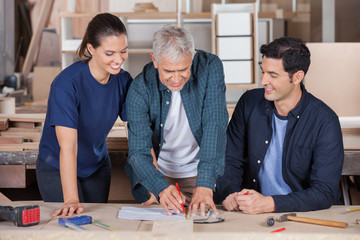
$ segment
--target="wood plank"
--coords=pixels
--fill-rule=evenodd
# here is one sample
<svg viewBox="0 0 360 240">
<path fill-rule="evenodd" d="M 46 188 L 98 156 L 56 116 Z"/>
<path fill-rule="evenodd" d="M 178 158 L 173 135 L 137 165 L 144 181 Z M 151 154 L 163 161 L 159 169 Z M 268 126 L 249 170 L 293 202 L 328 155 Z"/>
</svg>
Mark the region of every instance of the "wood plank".
<svg viewBox="0 0 360 240">
<path fill-rule="evenodd" d="M 158 220 L 154 221 L 152 229 L 152 233 L 163 234 L 175 233 L 182 234 L 188 234 L 193 232 L 193 221 L 191 220 L 187 220 L 183 219 L 185 220 Z"/>
<path fill-rule="evenodd" d="M 35 59 L 35 57 L 41 38 L 43 30 L 49 18 L 54 1 L 55 0 L 46 0 L 48 1 L 44 1 L 40 12 L 39 19 L 32 37 L 30 43 L 26 56 L 22 71 L 22 75 L 24 76 L 24 85 L 27 86 L 27 79 L 30 72 Z"/>
<path fill-rule="evenodd" d="M 112 14 L 119 17 L 124 17 L 130 19 L 176 19 L 177 16 L 176 12 L 155 12 L 157 13 L 151 12 L 144 12 L 140 13 L 130 12 L 109 12 Z M 80 13 L 62 12 L 64 13 L 60 13 L 60 17 L 71 18 L 92 18 L 98 13 L 93 13 L 89 12 L 85 13 Z"/>
<path fill-rule="evenodd" d="M 0 201 L 3 202 L 11 202 L 11 200 L 5 196 L 5 195 L 0 192 Z"/>
<path fill-rule="evenodd" d="M 183 14 L 183 18 L 186 19 L 210 19 L 211 17 L 211 12 L 196 12 L 191 13 L 187 13 Z"/>
<path fill-rule="evenodd" d="M 26 186 L 26 170 L 25 165 L 0 165 L 0 188 L 25 188 Z"/>
<path fill-rule="evenodd" d="M 258 18 L 276 18 L 287 19 L 291 19 L 296 16 L 297 13 L 290 11 L 284 11 L 286 12 L 282 12 L 282 16 L 281 16 L 275 12 L 258 12 Z"/>
<path fill-rule="evenodd" d="M 45 120 L 46 114 L 0 114 L 0 119 L 3 119 L 8 118 L 10 122 L 11 121 L 15 121 L 32 122 L 44 122 Z"/>
<path fill-rule="evenodd" d="M 100 1 L 100 12 L 109 12 L 109 1 Z"/>
<path fill-rule="evenodd" d="M 360 42 L 354 42 L 350 43 L 344 42 L 338 42 L 332 43 L 328 42 L 326 43 L 307 43 L 306 45 L 309 49 L 311 53 L 311 64 L 305 78 L 304 84 L 310 93 L 323 101 L 336 112 L 339 117 L 351 117 L 360 115 L 360 109 L 357 103 L 360 102 L 360 95 L 358 91 L 360 88 L 360 83 L 359 79 L 360 71 L 357 61 L 360 50 Z M 326 56 L 330 52 L 337 58 L 330 59 Z M 336 93 L 336 98 L 334 94 L 329 93 Z"/>
<path fill-rule="evenodd" d="M 51 84 L 54 79 L 61 71 L 61 67 L 59 66 L 35 66 L 34 69 L 32 93 L 32 97 L 33 101 L 38 101 L 46 99 L 47 100 L 49 95 L 50 89 Z M 47 106 L 35 106 L 32 108 L 38 109 L 42 107 L 41 109 L 45 114 Z M 16 108 L 16 112 L 18 112 L 20 108 Z M 23 106 L 23 111 L 27 110 Z M 28 108 L 31 108 L 31 106 L 25 106 Z"/>
<path fill-rule="evenodd" d="M 24 138 L 21 136 L 12 136 L 14 137 L 6 136 L 0 136 L 0 144 L 20 144 L 24 143 Z"/>
<path fill-rule="evenodd" d="M 113 138 L 126 138 L 126 131 L 124 127 L 118 127 L 114 126 L 110 131 L 108 135 L 108 139 Z"/>
<path fill-rule="evenodd" d="M 128 146 L 127 142 L 126 144 L 121 144 L 117 142 L 107 142 L 107 145 L 108 151 L 122 151 L 127 152 L 128 150 Z"/>
<path fill-rule="evenodd" d="M 6 132 L 41 132 L 41 127 L 29 128 L 14 127 L 10 127 L 6 129 Z"/>
<path fill-rule="evenodd" d="M 0 97 L 0 113 L 7 114 L 11 114 L 15 113 L 15 97 Z"/>
<path fill-rule="evenodd" d="M 1 144 L 0 147 L 0 151 L 7 151 L 12 152 L 12 151 L 16 152 L 17 151 L 34 150 L 38 150 L 39 146 L 39 142 L 26 142 L 22 144 Z"/>
<path fill-rule="evenodd" d="M 35 124 L 34 122 L 30 122 L 16 121 L 10 121 L 9 124 L 10 127 L 17 128 L 17 127 L 22 128 L 26 128 L 31 129 L 35 128 Z"/>
<path fill-rule="evenodd" d="M 360 128 L 342 128 L 342 134 L 345 135 L 360 135 Z"/>
<path fill-rule="evenodd" d="M 0 130 L 4 130 L 8 129 L 8 125 L 9 121 L 8 118 L 4 118 L 6 119 L 0 119 Z"/>
<path fill-rule="evenodd" d="M 100 5 L 99 0 L 76 0 L 75 11 L 77 13 L 85 13 L 90 12 L 99 13 L 100 9 Z M 72 32 L 73 38 L 77 38 L 82 39 L 85 33 L 88 24 L 91 19 L 73 19 L 72 22 Z"/>
<path fill-rule="evenodd" d="M 0 135 L 6 137 L 23 137 L 23 138 L 25 142 L 29 141 L 34 142 L 39 142 L 41 138 L 42 133 L 40 132 L 16 132 L 2 131 L 1 133 L 0 131 Z"/>
<path fill-rule="evenodd" d="M 355 176 L 360 175 L 360 151 L 346 151 L 345 154 L 344 162 L 343 166 L 342 175 L 353 175 Z"/>
</svg>

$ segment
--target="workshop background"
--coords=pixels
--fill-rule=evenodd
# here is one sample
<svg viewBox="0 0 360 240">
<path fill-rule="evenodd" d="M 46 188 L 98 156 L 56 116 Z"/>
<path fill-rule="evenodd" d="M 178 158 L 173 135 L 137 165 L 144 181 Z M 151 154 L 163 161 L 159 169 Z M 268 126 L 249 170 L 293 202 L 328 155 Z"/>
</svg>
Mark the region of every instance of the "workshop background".
<svg viewBox="0 0 360 240">
<path fill-rule="evenodd" d="M 258 62 L 262 60 L 258 50 L 262 44 L 283 36 L 297 37 L 306 41 L 312 53 L 312 64 L 305 81 L 308 90 L 331 106 L 340 117 L 344 136 L 349 143 L 348 148 L 344 151 L 350 151 L 350 155 L 360 149 L 360 109 L 357 104 L 360 100 L 360 87 L 358 61 L 358 54 L 360 50 L 360 1 L 356 0 L 190 0 L 66 0 L 0 0 L 0 200 L 41 200 L 36 182 L 35 164 L 42 127 L 45 116 L 50 85 L 55 76 L 64 68 L 76 60 L 75 53 L 83 35 L 88 22 L 96 13 L 105 12 L 115 13 L 125 22 L 128 31 L 129 57 L 124 67 L 135 78 L 141 71 L 143 66 L 151 60 L 152 34 L 163 25 L 171 23 L 186 27 L 194 36 L 196 47 L 225 57 L 223 62 L 226 67 L 227 102 L 230 116 L 237 101 L 243 92 L 249 89 L 260 87 Z M 240 81 L 227 61 L 218 34 L 222 27 L 218 19 L 221 13 L 235 11 L 248 14 L 247 43 L 240 50 L 246 49 L 248 55 L 239 60 L 248 64 L 244 66 L 244 76 Z M 117 121 L 109 135 L 107 142 L 113 165 L 113 171 L 109 202 L 134 202 L 130 189 L 129 182 L 123 170 L 127 155 L 127 142 L 122 121 Z M 351 204 L 360 204 L 360 190 L 359 169 L 355 169 L 343 173 L 341 187 L 348 195 Z M 240 39 L 233 37 L 234 44 Z"/>
</svg>

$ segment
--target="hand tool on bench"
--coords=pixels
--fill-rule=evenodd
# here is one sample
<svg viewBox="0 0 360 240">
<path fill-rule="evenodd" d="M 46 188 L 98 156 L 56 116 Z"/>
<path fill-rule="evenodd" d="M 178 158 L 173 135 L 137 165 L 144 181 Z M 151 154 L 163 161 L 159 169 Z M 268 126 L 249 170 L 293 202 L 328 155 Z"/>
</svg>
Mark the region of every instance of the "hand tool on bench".
<svg viewBox="0 0 360 240">
<path fill-rule="evenodd" d="M 77 216 L 75 217 L 59 218 L 58 221 L 59 224 L 63 226 L 71 228 L 75 230 L 87 230 L 84 228 L 80 227 L 80 225 L 92 224 L 92 217 L 88 216 Z"/>
<path fill-rule="evenodd" d="M 86 229 L 79 226 L 84 225 L 94 223 L 101 226 L 106 228 L 110 230 L 114 230 L 119 231 L 119 229 L 117 229 L 102 223 L 97 221 L 93 220 L 91 216 L 83 215 L 84 216 L 68 217 L 64 218 L 60 218 L 58 219 L 58 223 L 63 226 L 71 228 L 77 230 L 86 230 Z"/>
<path fill-rule="evenodd" d="M 307 223 L 321 225 L 334 227 L 343 228 L 347 228 L 349 223 L 343 222 L 334 221 L 317 219 L 301 217 L 296 216 L 296 213 L 288 213 L 290 214 L 285 214 L 279 217 L 278 221 L 281 222 L 289 221 L 293 221 Z"/>
<path fill-rule="evenodd" d="M 32 226 L 40 223 L 40 209 L 38 205 L 27 205 L 25 206 L 14 207 L 10 206 L 0 206 L 0 220 L 10 220 L 14 222 L 14 225 L 24 227 Z"/>
</svg>

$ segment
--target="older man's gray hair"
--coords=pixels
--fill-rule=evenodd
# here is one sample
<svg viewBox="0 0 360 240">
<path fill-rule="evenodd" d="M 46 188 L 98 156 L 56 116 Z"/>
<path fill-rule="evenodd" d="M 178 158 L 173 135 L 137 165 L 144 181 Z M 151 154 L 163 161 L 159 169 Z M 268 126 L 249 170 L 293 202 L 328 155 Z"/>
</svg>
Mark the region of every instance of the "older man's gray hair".
<svg viewBox="0 0 360 240">
<path fill-rule="evenodd" d="M 161 57 L 165 57 L 168 60 L 173 63 L 177 63 L 179 61 L 180 57 L 185 55 L 190 54 L 193 60 L 195 51 L 193 38 L 189 32 L 183 28 L 172 25 L 167 25 L 154 33 L 153 40 L 153 55 L 157 64 L 160 64 L 161 60 Z"/>
</svg>

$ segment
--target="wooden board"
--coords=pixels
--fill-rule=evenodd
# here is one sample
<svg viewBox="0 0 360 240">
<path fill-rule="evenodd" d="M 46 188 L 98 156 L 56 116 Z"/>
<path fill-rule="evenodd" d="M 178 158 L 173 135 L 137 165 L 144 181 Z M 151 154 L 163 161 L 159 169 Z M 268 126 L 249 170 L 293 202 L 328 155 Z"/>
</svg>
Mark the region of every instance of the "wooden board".
<svg viewBox="0 0 360 240">
<path fill-rule="evenodd" d="M 29 128 L 13 127 L 8 127 L 10 128 L 6 129 L 6 132 L 20 132 L 18 133 L 27 132 L 39 132 L 40 134 L 41 130 L 41 127 Z"/>
<path fill-rule="evenodd" d="M 307 74 L 306 74 L 304 83 L 308 91 L 326 103 L 340 116 L 360 116 L 360 109 L 359 105 L 360 101 L 360 93 L 359 95 L 360 83 L 359 78 L 360 74 L 360 70 L 358 62 L 358 54 L 360 51 L 360 43 L 308 43 L 307 45 L 311 53 L 311 64 Z"/>
<path fill-rule="evenodd" d="M 183 219 L 185 220 L 162 220 L 154 221 L 152 229 L 152 233 L 176 233 L 180 234 L 184 237 L 184 234 L 192 233 L 193 231 L 193 225 L 194 225 L 192 220 L 187 220 Z"/>
<path fill-rule="evenodd" d="M 299 212 L 297 215 L 303 217 L 340 221 L 349 223 L 349 228 L 342 229 L 311 224 L 307 224 L 291 221 L 276 223 L 271 227 L 267 226 L 265 222 L 266 218 L 270 216 L 277 218 L 285 213 L 270 213 L 266 214 L 250 215 L 239 212 L 224 212 L 225 222 L 214 224 L 193 224 L 194 232 L 187 234 L 173 233 L 169 231 L 166 233 L 153 233 L 152 230 L 154 221 L 138 221 L 117 219 L 117 214 L 122 206 L 143 207 L 139 204 L 98 204 L 84 203 L 85 211 L 85 215 L 93 216 L 93 219 L 120 230 L 120 232 L 102 228 L 94 224 L 89 224 L 81 226 L 91 231 L 75 231 L 72 229 L 64 227 L 58 224 L 58 218 L 52 218 L 51 215 L 56 209 L 62 206 L 62 203 L 50 203 L 27 201 L 14 201 L 11 206 L 39 205 L 41 210 L 40 224 L 27 228 L 15 227 L 12 221 L 5 221 L 0 223 L 0 239 L 35 239 L 39 240 L 44 239 L 61 239 L 74 240 L 83 239 L 87 240 L 122 239 L 160 239 L 167 240 L 172 239 L 183 240 L 187 239 L 212 240 L 218 240 L 222 238 L 231 240 L 239 239 L 248 240 L 268 239 L 287 240 L 292 239 L 301 240 L 324 239 L 328 240 L 343 239 L 358 239 L 359 233 L 359 225 L 354 222 L 358 218 L 358 212 L 349 212 L 345 210 L 350 206 L 332 206 L 331 208 L 318 211 Z M 286 227 L 286 231 L 275 234 L 269 234 L 272 230 Z M 360 206 L 352 206 L 353 209 Z"/>
<path fill-rule="evenodd" d="M 14 114 L 15 112 L 15 98 L 13 97 L 0 97 L 0 113 L 5 114 Z"/>
<path fill-rule="evenodd" d="M 42 67 L 38 66 L 34 68 L 33 85 L 32 90 L 32 100 L 35 101 L 39 101 L 44 99 L 48 99 L 48 97 L 50 90 L 50 86 L 55 77 L 60 73 L 61 69 L 61 67 L 40 66 Z"/>
<path fill-rule="evenodd" d="M 8 129 L 8 122 L 9 122 L 8 118 L 2 118 L 4 119 L 0 119 L 0 130 L 4 130 Z"/>
<path fill-rule="evenodd" d="M 29 142 L 27 141 L 34 142 L 39 142 L 41 137 L 41 132 L 15 132 L 1 131 L 0 134 L 3 137 L 22 137 L 25 142 Z"/>
<path fill-rule="evenodd" d="M 25 128 L 32 129 L 36 127 L 36 123 L 34 122 L 18 121 L 10 121 L 9 124 L 10 127 L 14 127 L 15 128 L 19 127 L 20 128 Z"/>
<path fill-rule="evenodd" d="M 28 49 L 23 67 L 22 72 L 25 82 L 25 86 L 27 86 L 27 79 L 33 65 L 35 58 L 39 45 L 44 27 L 45 27 L 51 12 L 52 6 L 54 2 L 54 0 L 47 0 L 46 2 L 45 0 L 41 9 L 39 18 L 37 24 L 36 22 L 36 27 L 30 42 L 30 45 Z"/>
<path fill-rule="evenodd" d="M 88 12 L 95 13 L 99 13 L 100 11 L 100 5 L 99 0 L 77 0 L 76 3 L 75 8 L 75 12 L 78 13 L 90 13 Z M 91 19 L 73 19 L 72 22 L 72 33 L 74 38 L 78 38 L 81 39 L 83 38 L 88 24 Z"/>
<path fill-rule="evenodd" d="M 25 165 L 0 165 L 0 188 L 25 188 L 26 186 L 26 170 Z"/>
<path fill-rule="evenodd" d="M 19 151 L 34 150 L 38 150 L 39 146 L 39 142 L 25 142 L 27 143 L 19 144 L 1 144 L 0 147 L 0 151 L 7 151 L 11 152 L 12 151 L 16 152 Z"/>
<path fill-rule="evenodd" d="M 6 118 L 10 121 L 14 121 L 31 122 L 44 122 L 46 114 L 0 114 L 0 119 L 6 119 Z"/>
<path fill-rule="evenodd" d="M 12 137 L 8 136 L 0 136 L 0 144 L 22 144 L 24 142 L 24 138 L 21 136 L 16 136 Z"/>
<path fill-rule="evenodd" d="M 11 202 L 11 200 L 5 196 L 5 195 L 0 192 L 0 201 L 3 202 Z"/>
</svg>

